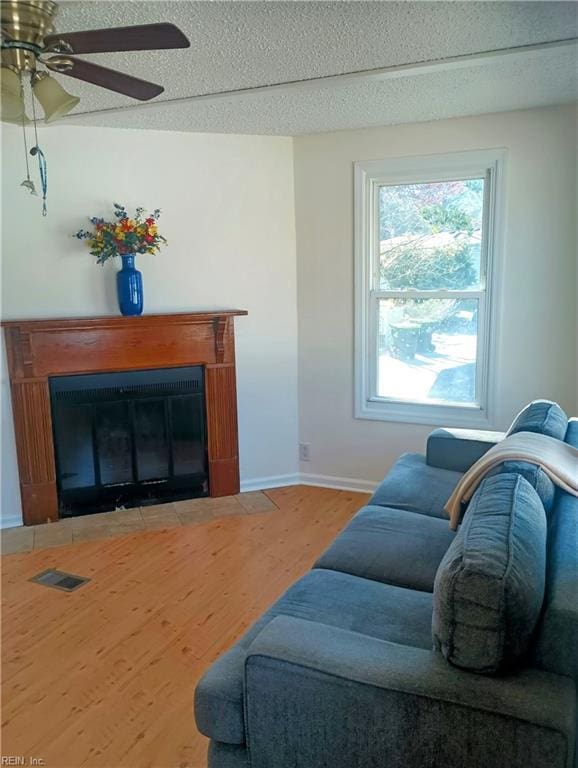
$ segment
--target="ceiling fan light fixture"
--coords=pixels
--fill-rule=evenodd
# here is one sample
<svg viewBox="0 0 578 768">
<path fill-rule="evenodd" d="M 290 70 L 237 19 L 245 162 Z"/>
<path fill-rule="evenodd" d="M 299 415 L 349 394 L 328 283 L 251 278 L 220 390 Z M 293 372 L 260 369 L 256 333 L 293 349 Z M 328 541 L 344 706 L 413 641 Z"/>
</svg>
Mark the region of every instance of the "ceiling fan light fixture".
<svg viewBox="0 0 578 768">
<path fill-rule="evenodd" d="M 25 108 L 21 93 L 21 83 L 19 75 L 14 71 L 7 67 L 1 67 L 0 88 L 0 112 L 2 121 L 13 123 L 21 123 Z"/>
<path fill-rule="evenodd" d="M 5 123 L 12 124 L 20 126 L 29 126 L 32 122 L 24 112 L 22 111 L 19 116 L 14 118 L 7 117 L 6 118 L 2 112 L 1 122 Z"/>
<path fill-rule="evenodd" d="M 67 114 L 79 103 L 80 99 L 70 94 L 62 87 L 58 81 L 53 78 L 46 72 L 36 72 L 32 78 L 32 86 L 34 94 L 44 110 L 45 116 L 45 122 L 50 123 L 62 117 Z"/>
</svg>

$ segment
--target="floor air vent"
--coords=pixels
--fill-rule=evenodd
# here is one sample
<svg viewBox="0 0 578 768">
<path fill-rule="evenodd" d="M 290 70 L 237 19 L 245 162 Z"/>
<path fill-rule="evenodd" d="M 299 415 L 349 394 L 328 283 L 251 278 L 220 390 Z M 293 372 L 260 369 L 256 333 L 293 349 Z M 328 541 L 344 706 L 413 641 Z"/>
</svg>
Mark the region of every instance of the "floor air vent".
<svg viewBox="0 0 578 768">
<path fill-rule="evenodd" d="M 84 584 L 90 581 L 90 579 L 77 576 L 53 569 L 48 569 L 31 578 L 30 581 L 46 586 L 65 591 L 70 592 L 75 590 Z"/>
</svg>

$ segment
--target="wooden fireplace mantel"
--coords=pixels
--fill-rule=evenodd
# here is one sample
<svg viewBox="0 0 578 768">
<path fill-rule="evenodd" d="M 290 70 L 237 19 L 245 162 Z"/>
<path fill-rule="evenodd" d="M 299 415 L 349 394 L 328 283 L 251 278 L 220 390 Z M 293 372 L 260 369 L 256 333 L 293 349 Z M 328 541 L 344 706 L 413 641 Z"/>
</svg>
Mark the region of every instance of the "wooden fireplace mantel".
<svg viewBox="0 0 578 768">
<path fill-rule="evenodd" d="M 31 525 L 57 520 L 59 515 L 49 390 L 49 376 L 197 365 L 205 366 L 205 391 L 208 440 L 209 486 L 211 497 L 239 493 L 239 474 L 234 334 L 234 317 L 248 314 L 242 309 L 129 317 L 109 317 L 6 321 L 2 323 L 5 332 L 18 460 L 24 524 Z"/>
</svg>

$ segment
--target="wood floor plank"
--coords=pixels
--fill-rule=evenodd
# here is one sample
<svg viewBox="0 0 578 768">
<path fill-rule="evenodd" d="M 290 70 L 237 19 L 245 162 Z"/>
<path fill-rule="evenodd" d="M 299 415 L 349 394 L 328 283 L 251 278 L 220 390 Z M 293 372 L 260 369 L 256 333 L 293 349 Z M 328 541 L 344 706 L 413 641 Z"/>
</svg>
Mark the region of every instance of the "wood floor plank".
<svg viewBox="0 0 578 768">
<path fill-rule="evenodd" d="M 363 494 L 298 486 L 267 491 L 274 508 L 245 515 L 233 515 L 171 529 L 141 531 L 117 538 L 85 541 L 48 550 L 2 556 L 2 754 L 41 757 L 49 768 L 205 768 L 207 740 L 196 731 L 191 711 L 194 686 L 209 665 L 235 642 L 254 621 L 305 571 L 368 497 Z M 31 583 L 27 579 L 50 566 L 92 579 L 76 592 L 68 594 Z"/>
</svg>

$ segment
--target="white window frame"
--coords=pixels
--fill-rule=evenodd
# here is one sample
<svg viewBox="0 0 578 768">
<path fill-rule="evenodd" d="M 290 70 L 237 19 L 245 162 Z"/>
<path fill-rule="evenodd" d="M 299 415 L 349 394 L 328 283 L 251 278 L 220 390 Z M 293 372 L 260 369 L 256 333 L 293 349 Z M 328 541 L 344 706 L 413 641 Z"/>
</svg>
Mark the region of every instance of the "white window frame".
<svg viewBox="0 0 578 768">
<path fill-rule="evenodd" d="M 361 419 L 480 428 L 492 427 L 495 408 L 497 371 L 496 340 L 501 233 L 502 189 L 506 151 L 501 149 L 486 150 L 358 162 L 354 164 L 355 266 L 355 392 L 354 416 Z M 378 300 L 399 295 L 398 291 L 379 291 L 378 191 L 379 185 L 438 182 L 482 177 L 486 179 L 484 190 L 484 229 L 481 249 L 480 290 L 472 291 L 407 291 L 407 299 L 463 297 L 466 292 L 468 297 L 479 301 L 476 373 L 476 390 L 478 402 L 474 404 L 443 404 L 410 402 L 377 396 L 378 324 Z"/>
</svg>

